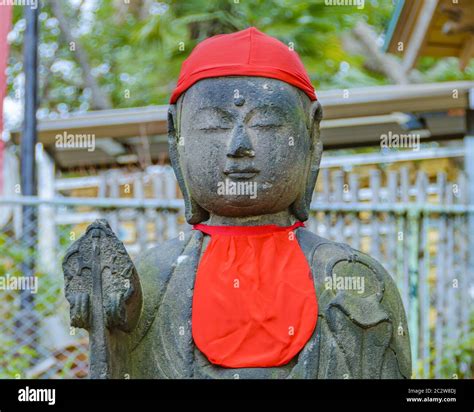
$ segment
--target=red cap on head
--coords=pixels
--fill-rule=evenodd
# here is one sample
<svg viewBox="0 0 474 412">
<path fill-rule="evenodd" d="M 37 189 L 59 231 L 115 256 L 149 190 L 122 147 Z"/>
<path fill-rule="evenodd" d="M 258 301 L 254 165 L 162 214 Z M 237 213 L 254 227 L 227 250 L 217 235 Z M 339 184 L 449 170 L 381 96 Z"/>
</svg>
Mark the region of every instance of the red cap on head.
<svg viewBox="0 0 474 412">
<path fill-rule="evenodd" d="M 315 93 L 308 75 L 297 53 L 278 40 L 259 31 L 252 27 L 245 30 L 229 34 L 217 35 L 209 38 L 198 44 L 187 59 L 183 63 L 176 87 L 171 96 L 170 103 L 175 103 L 181 94 L 198 81 L 207 78 L 227 76 L 254 76 L 278 79 L 299 88 L 306 93 L 311 100 L 317 100 Z"/>
</svg>

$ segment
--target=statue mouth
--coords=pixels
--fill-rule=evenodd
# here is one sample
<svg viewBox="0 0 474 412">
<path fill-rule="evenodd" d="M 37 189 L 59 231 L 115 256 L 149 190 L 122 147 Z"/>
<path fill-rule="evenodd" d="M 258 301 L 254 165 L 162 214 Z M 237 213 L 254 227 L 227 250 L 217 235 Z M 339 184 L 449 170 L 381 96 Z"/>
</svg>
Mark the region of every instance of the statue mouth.
<svg viewBox="0 0 474 412">
<path fill-rule="evenodd" d="M 252 178 L 258 174 L 256 173 L 243 172 L 239 173 L 235 172 L 234 173 L 230 173 L 226 175 L 232 179 L 239 180 L 247 180 Z"/>
<path fill-rule="evenodd" d="M 250 179 L 256 176 L 260 171 L 260 170 L 253 168 L 246 168 L 240 169 L 234 168 L 230 168 L 225 170 L 224 169 L 224 174 L 226 174 L 229 178 L 239 180 L 245 180 Z"/>
</svg>

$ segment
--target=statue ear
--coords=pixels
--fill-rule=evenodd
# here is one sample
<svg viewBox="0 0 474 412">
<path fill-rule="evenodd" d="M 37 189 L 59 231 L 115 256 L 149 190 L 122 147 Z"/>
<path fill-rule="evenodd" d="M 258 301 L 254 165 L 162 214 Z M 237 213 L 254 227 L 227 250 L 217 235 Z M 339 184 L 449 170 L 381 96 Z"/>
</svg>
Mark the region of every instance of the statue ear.
<svg viewBox="0 0 474 412">
<path fill-rule="evenodd" d="M 311 143 L 308 166 L 306 173 L 306 181 L 299 196 L 291 206 L 291 212 L 299 221 L 306 221 L 309 216 L 310 206 L 318 174 L 323 148 L 322 142 L 320 138 L 320 123 L 323 114 L 322 107 L 319 101 L 313 101 L 310 107 L 309 120 L 309 136 L 311 140 Z"/>
<path fill-rule="evenodd" d="M 169 154 L 170 160 L 180 188 L 183 194 L 185 205 L 185 218 L 189 224 L 197 224 L 208 219 L 210 214 L 197 203 L 191 196 L 185 181 L 180 162 L 178 147 L 181 141 L 180 130 L 176 131 L 175 124 L 179 126 L 179 121 L 177 121 L 177 106 L 173 104 L 169 106 L 168 115 L 168 134 Z"/>
</svg>

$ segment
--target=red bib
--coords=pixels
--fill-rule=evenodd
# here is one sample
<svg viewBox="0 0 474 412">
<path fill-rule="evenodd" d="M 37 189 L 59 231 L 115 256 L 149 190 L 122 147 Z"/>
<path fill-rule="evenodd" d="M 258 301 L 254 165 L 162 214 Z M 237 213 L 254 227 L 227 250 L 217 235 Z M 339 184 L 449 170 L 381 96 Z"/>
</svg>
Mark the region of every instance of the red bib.
<svg viewBox="0 0 474 412">
<path fill-rule="evenodd" d="M 301 350 L 313 334 L 317 322 L 318 306 L 311 270 L 293 231 L 296 227 L 304 226 L 301 221 L 289 227 L 282 227 L 274 225 L 260 226 L 210 226 L 199 224 L 193 228 L 211 235 L 211 240 L 200 261 L 195 280 L 192 311 L 192 333 L 195 344 L 211 363 L 230 368 L 259 367 L 272 367 L 286 364 Z"/>
</svg>

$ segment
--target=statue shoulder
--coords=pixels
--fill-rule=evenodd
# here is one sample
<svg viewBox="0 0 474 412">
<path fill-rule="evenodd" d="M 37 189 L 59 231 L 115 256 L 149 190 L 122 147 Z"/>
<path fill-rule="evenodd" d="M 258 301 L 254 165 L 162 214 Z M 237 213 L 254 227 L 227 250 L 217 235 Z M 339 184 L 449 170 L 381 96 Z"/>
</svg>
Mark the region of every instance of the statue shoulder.
<svg viewBox="0 0 474 412">
<path fill-rule="evenodd" d="M 143 299 L 143 305 L 139 323 L 134 333 L 134 340 L 137 344 L 148 330 L 155 318 L 163 296 L 166 290 L 167 285 L 176 265 L 180 263 L 180 257 L 183 251 L 190 241 L 192 237 L 192 231 L 188 230 L 178 237 L 166 241 L 142 252 L 135 260 L 135 265 L 139 276 Z"/>
<path fill-rule="evenodd" d="M 390 324 L 390 332 L 387 336 L 387 344 L 395 356 L 401 375 L 408 378 L 411 374 L 411 359 L 409 339 L 406 315 L 398 289 L 394 280 L 381 263 L 372 257 L 343 243 L 335 242 L 318 236 L 305 229 L 298 237 L 312 269 L 321 310 L 325 310 L 329 320 L 329 312 L 334 309 L 342 312 L 354 323 L 365 330 L 383 324 Z"/>
<path fill-rule="evenodd" d="M 171 274 L 173 269 L 179 261 L 179 257 L 189 241 L 190 240 L 192 231 L 190 230 L 180 236 L 166 241 L 144 251 L 136 258 L 135 265 L 140 276 L 140 280 L 147 283 L 150 282 L 159 286 L 164 286 L 167 282 Z"/>
<path fill-rule="evenodd" d="M 323 286 L 331 278 L 338 275 L 345 277 L 352 276 L 363 277 L 365 293 L 357 293 L 366 295 L 376 293 L 381 300 L 383 299 L 383 304 L 397 309 L 401 304 L 401 300 L 395 283 L 393 279 L 380 262 L 365 253 L 355 249 L 344 243 L 335 242 L 321 237 L 304 228 L 303 231 L 297 235 L 304 253 L 311 264 L 316 283 Z M 350 282 L 345 282 L 346 286 Z"/>
</svg>

